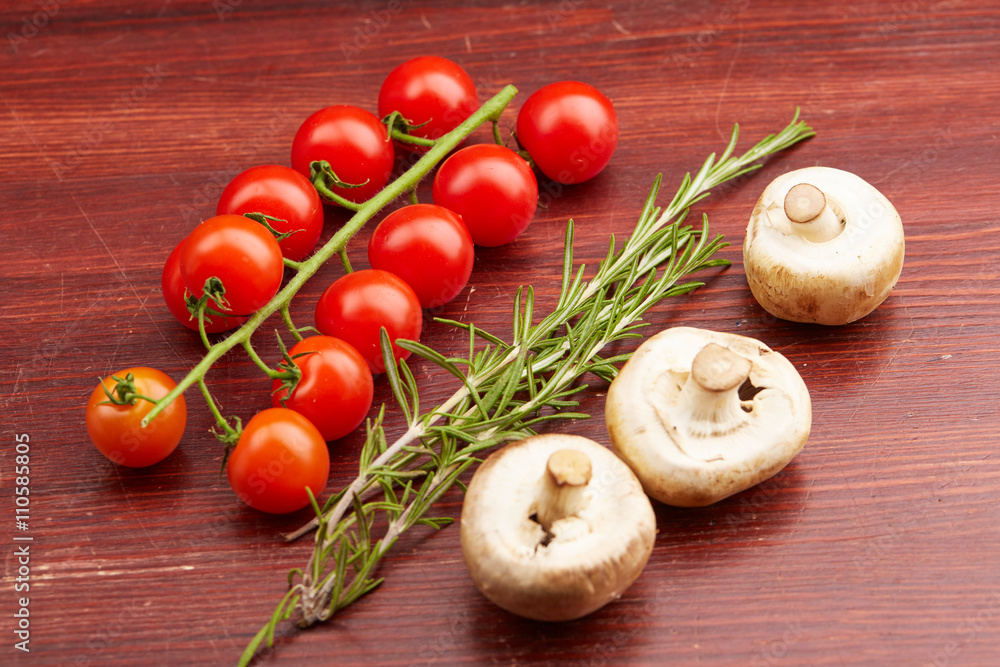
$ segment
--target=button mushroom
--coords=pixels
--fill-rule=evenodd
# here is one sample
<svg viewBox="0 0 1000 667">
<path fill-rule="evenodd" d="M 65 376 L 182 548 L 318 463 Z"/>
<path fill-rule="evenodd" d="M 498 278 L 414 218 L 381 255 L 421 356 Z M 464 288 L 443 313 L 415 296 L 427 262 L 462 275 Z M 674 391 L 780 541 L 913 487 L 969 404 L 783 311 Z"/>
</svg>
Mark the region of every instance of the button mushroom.
<svg viewBox="0 0 1000 667">
<path fill-rule="evenodd" d="M 639 347 L 610 386 L 606 401 L 606 421 L 614 452 L 631 467 L 650 496 L 672 506 L 693 507 L 709 505 L 748 488 L 776 474 L 803 448 L 811 427 L 811 406 L 808 389 L 789 360 L 756 340 L 744 336 L 679 326 L 653 335 Z"/>
<path fill-rule="evenodd" d="M 904 256 L 904 237 L 902 224 L 896 209 L 878 190 L 853 173 L 826 167 L 810 167 L 781 175 L 766 187 L 751 214 L 743 247 L 744 266 L 751 292 L 763 308 L 776 317 L 798 322 L 838 325 L 849 323 L 867 315 L 886 299 L 900 276 Z"/>
<path fill-rule="evenodd" d="M 489 456 L 473 476 L 463 503 L 460 537 L 465 562 L 476 586 L 491 601 L 514 614 L 542 621 L 572 620 L 590 613 L 619 597 L 637 579 L 651 553 L 655 537 L 655 517 L 649 500 L 632 471 L 607 448 L 582 436 L 544 433 L 509 445 Z"/>
</svg>

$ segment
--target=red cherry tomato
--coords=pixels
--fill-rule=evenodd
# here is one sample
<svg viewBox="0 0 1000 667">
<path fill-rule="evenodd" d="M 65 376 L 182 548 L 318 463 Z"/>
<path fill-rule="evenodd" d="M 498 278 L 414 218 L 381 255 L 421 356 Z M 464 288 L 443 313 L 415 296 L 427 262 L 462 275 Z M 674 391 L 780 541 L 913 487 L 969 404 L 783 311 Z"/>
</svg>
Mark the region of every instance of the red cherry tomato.
<svg viewBox="0 0 1000 667">
<path fill-rule="evenodd" d="M 342 339 L 352 345 L 367 362 L 373 373 L 385 372 L 381 349 L 380 329 L 385 326 L 396 359 L 406 359 L 411 353 L 394 344 L 397 337 L 418 341 L 422 327 L 422 311 L 416 294 L 402 279 L 386 271 L 367 268 L 344 275 L 327 288 L 318 301 L 315 316 L 316 326 L 322 334 Z"/>
<path fill-rule="evenodd" d="M 188 300 L 191 294 L 185 287 L 180 271 L 180 251 L 184 241 L 181 241 L 170 254 L 164 266 L 161 276 L 161 287 L 165 302 L 168 308 L 178 321 L 193 330 L 198 330 L 198 318 L 193 317 L 187 306 Z M 247 318 L 212 316 L 206 315 L 204 319 L 206 333 L 215 333 L 227 331 L 242 325 Z"/>
<path fill-rule="evenodd" d="M 378 104 L 378 113 L 383 118 L 396 110 L 413 125 L 423 125 L 410 131 L 413 136 L 436 139 L 451 131 L 469 117 L 480 106 L 474 82 L 462 67 L 447 59 L 435 56 L 426 56 L 412 59 L 396 67 L 385 79 L 380 90 Z M 419 150 L 415 146 L 402 144 L 412 150 Z"/>
<path fill-rule="evenodd" d="M 279 233 L 295 232 L 279 242 L 283 255 L 288 259 L 299 261 L 309 255 L 315 247 L 322 231 L 324 218 L 322 205 L 319 195 L 306 177 L 291 168 L 277 165 L 260 165 L 246 170 L 234 178 L 223 191 L 217 206 L 217 215 L 259 213 L 278 219 L 267 221 Z"/>
<path fill-rule="evenodd" d="M 528 227 L 535 213 L 538 197 L 538 188 L 535 176 L 525 160 L 509 149 L 495 144 L 478 144 L 461 149 L 448 158 L 439 168 L 432 185 L 432 195 L 435 203 L 460 214 L 475 244 L 488 247 L 500 246 L 512 241 Z"/>
<path fill-rule="evenodd" d="M 279 514 L 292 512 L 309 505 L 307 487 L 317 499 L 327 484 L 330 467 L 329 450 L 318 429 L 307 419 L 297 412 L 284 408 L 269 408 L 258 413 L 246 424 L 236 446 L 230 454 L 226 466 L 227 476 L 231 487 L 238 497 L 249 506 L 264 512 Z"/>
<path fill-rule="evenodd" d="M 119 372 L 106 378 L 92 392 L 85 409 L 85 421 L 88 434 L 98 450 L 114 463 L 129 467 L 144 467 L 158 463 L 176 449 L 183 435 L 187 419 L 186 403 L 182 395 L 175 399 L 144 428 L 140 423 L 152 409 L 155 403 L 145 399 L 159 400 L 177 385 L 160 370 L 144 367 L 134 367 Z M 105 389 L 112 394 L 110 399 Z"/>
<path fill-rule="evenodd" d="M 211 303 L 213 308 L 227 314 L 249 315 L 267 303 L 278 291 L 283 275 L 283 264 L 281 250 L 272 233 L 259 223 L 239 215 L 224 215 L 210 218 L 194 229 L 182 245 L 179 259 L 181 275 L 188 292 L 201 297 L 205 283 L 211 277 L 219 278 L 225 289 L 225 304 Z"/>
<path fill-rule="evenodd" d="M 617 145 L 618 133 L 617 117 L 611 101 L 597 89 L 587 84 L 573 81 L 562 81 L 545 86 L 530 96 L 519 112 L 516 127 L 518 142 L 527 151 L 541 171 L 549 178 L 564 184 L 580 183 L 594 177 L 608 164 Z"/>
<path fill-rule="evenodd" d="M 333 192 L 352 202 L 363 202 L 378 193 L 388 182 L 394 165 L 393 142 L 389 141 L 387 129 L 376 116 L 363 109 L 347 105 L 336 105 L 319 110 L 306 119 L 296 133 L 292 143 L 291 165 L 297 171 L 309 178 L 311 161 L 326 160 L 341 182 L 360 186 L 355 188 L 332 187 Z"/>
<path fill-rule="evenodd" d="M 368 251 L 369 262 L 373 268 L 385 270 L 397 275 L 413 288 L 423 308 L 433 308 L 451 301 L 467 284 L 473 267 L 474 251 L 472 240 L 461 218 L 455 213 L 440 206 L 424 204 L 402 207 L 391 213 L 376 227 L 369 240 Z"/>
<path fill-rule="evenodd" d="M 290 397 L 280 380 L 274 380 L 272 399 L 274 407 L 283 406 L 302 414 L 317 427 L 325 440 L 335 440 L 349 434 L 365 420 L 373 401 L 373 379 L 371 371 L 362 356 L 349 344 L 337 338 L 319 335 L 308 337 L 297 343 L 289 352 L 295 364 L 301 371 L 301 376 Z"/>
</svg>

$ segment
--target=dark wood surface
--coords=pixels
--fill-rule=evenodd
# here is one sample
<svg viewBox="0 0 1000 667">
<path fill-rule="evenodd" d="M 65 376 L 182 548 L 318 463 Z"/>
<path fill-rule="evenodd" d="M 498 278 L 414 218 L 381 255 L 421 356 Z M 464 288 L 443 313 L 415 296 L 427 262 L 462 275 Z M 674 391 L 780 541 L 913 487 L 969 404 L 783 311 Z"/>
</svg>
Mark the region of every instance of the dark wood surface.
<svg viewBox="0 0 1000 667">
<path fill-rule="evenodd" d="M 268 517 L 242 507 L 217 472 L 220 454 L 203 401 L 191 393 L 188 432 L 178 452 L 149 470 L 116 469 L 90 445 L 83 427 L 83 403 L 99 377 L 132 365 L 154 365 L 178 379 L 200 358 L 200 342 L 174 320 L 160 299 L 159 274 L 167 253 L 197 221 L 212 214 L 221 188 L 236 172 L 258 163 L 287 163 L 291 137 L 300 121 L 322 105 L 349 103 L 374 108 L 381 77 L 405 58 L 432 53 L 457 60 L 475 77 L 483 100 L 510 82 L 522 91 L 504 117 L 511 124 L 528 93 L 564 77 L 590 81 L 614 100 L 623 130 L 610 167 L 591 183 L 559 190 L 522 238 L 504 248 L 479 251 L 471 286 L 441 314 L 505 332 L 514 288 L 533 283 L 543 310 L 553 303 L 565 220 L 577 220 L 578 257 L 593 264 L 606 250 L 609 234 L 626 235 L 656 174 L 663 173 L 665 196 L 741 123 L 743 148 L 785 125 L 797 104 L 819 135 L 695 208 L 731 241 L 732 268 L 711 274 L 697 294 L 667 301 L 648 315 L 651 330 L 682 324 L 752 335 L 790 357 L 811 390 L 815 422 L 807 448 L 776 478 L 709 508 L 655 507 L 660 531 L 648 568 L 621 600 L 576 623 L 540 624 L 502 613 L 476 591 L 461 561 L 457 527 L 407 533 L 383 563 L 384 586 L 326 625 L 302 633 L 285 626 L 261 664 L 501 664 L 996 665 L 1000 659 L 1000 458 L 997 454 L 1000 302 L 1000 227 L 996 195 L 1000 162 L 1000 10 L 994 2 L 662 2 L 362 3 L 182 0 L 160 2 L 19 0 L 4 4 L 0 123 L 3 426 L 0 459 L 3 585 L 0 589 L 0 663 L 31 665 L 232 664 L 283 594 L 286 570 L 305 564 L 309 543 L 284 544 L 280 536 L 308 516 Z M 887 303 L 853 326 L 826 328 L 775 321 L 757 306 L 747 289 L 739 249 L 752 204 L 771 177 L 812 164 L 859 173 L 891 199 L 904 220 L 908 253 L 900 282 Z M 268 384 L 242 354 L 232 353 L 208 377 L 225 411 L 246 417 L 269 404 Z M 30 535 L 30 654 L 14 649 L 16 535 Z M 14 530 L 15 435 L 30 435 L 30 530 Z M 582 405 L 594 418 L 558 427 L 608 444 L 602 412 L 605 387 L 595 380 Z M 351 478 L 360 439 L 355 435 L 332 445 L 331 492 Z M 307 321 L 319 294 L 342 270 L 332 264 L 305 287 L 292 310 Z M 414 366 L 428 402 L 448 395 L 454 386 L 419 363 Z M 427 325 L 423 341 L 446 352 L 461 350 L 462 336 L 442 326 Z M 455 490 L 436 511 L 457 516 L 462 498 Z M 349 247 L 356 265 L 364 266 L 364 230 Z M 328 209 L 325 239 L 347 218 Z M 273 327 L 265 326 L 258 339 L 270 360 Z M 375 398 L 391 400 L 383 380 Z"/>
</svg>

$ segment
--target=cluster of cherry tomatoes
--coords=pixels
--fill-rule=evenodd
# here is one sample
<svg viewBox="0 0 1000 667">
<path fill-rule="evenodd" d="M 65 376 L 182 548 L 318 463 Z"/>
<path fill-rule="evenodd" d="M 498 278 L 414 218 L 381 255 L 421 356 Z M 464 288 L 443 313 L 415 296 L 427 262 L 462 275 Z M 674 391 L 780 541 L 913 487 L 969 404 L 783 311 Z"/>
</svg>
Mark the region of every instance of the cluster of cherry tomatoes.
<svg viewBox="0 0 1000 667">
<path fill-rule="evenodd" d="M 617 143 L 618 125 L 611 101 L 588 84 L 566 81 L 548 85 L 531 95 L 518 114 L 516 134 L 522 153 L 498 144 L 475 144 L 457 150 L 439 166 L 432 183 L 433 204 L 410 204 L 390 212 L 372 232 L 367 250 L 370 268 L 347 273 L 325 289 L 314 311 L 317 334 L 306 337 L 288 351 L 286 364 L 295 364 L 300 375 L 292 390 L 282 379 L 274 379 L 271 408 L 258 413 L 245 425 L 225 467 L 231 487 L 248 505 L 274 514 L 294 511 L 308 504 L 307 487 L 317 496 L 326 486 L 330 463 L 326 442 L 345 436 L 361 424 L 371 408 L 375 374 L 385 372 L 379 333 L 385 327 L 390 339 L 420 339 L 424 308 L 435 308 L 452 300 L 464 289 L 472 272 L 475 246 L 494 247 L 513 241 L 530 225 L 538 202 L 538 182 L 524 152 L 546 177 L 567 185 L 591 179 L 608 163 Z M 392 176 L 397 150 L 421 153 L 434 140 L 453 130 L 480 106 L 473 79 L 456 63 L 434 56 L 412 59 L 393 70 L 384 81 L 378 99 L 379 117 L 357 106 L 337 105 L 318 110 L 304 121 L 293 138 L 290 165 L 253 166 L 234 178 L 222 192 L 215 215 L 198 225 L 170 254 L 162 272 L 162 291 L 168 308 L 186 327 L 216 334 L 239 326 L 280 291 L 285 266 L 294 266 L 311 255 L 323 231 L 323 203 L 348 206 L 368 200 L 384 188 Z M 87 406 L 87 430 L 97 446 L 109 459 L 126 466 L 147 466 L 167 456 L 179 443 L 187 416 L 182 395 L 144 429 L 138 423 L 174 384 L 158 370 L 138 367 L 113 375 L 95 389 Z M 399 122 L 418 143 L 389 140 L 387 126 Z M 409 353 L 392 343 L 397 360 Z"/>
</svg>

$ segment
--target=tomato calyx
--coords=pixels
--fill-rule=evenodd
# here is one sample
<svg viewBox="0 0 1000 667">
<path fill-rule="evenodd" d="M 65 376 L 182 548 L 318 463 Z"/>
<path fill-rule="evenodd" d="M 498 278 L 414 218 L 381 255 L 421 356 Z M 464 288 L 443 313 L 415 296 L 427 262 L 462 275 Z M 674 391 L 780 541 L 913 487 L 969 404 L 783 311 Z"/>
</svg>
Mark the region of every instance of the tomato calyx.
<svg viewBox="0 0 1000 667">
<path fill-rule="evenodd" d="M 243 432 L 242 421 L 239 416 L 231 417 L 236 426 L 231 426 L 228 420 L 220 415 L 216 415 L 217 423 L 210 428 L 210 431 L 216 439 L 223 444 L 223 452 L 219 474 L 219 480 L 223 477 L 229 457 L 232 451 L 236 446 Z"/>
<path fill-rule="evenodd" d="M 279 218 L 260 212 L 250 212 L 241 214 L 245 217 L 261 224 L 274 236 L 276 241 L 280 243 L 286 239 L 297 233 L 306 231 L 302 229 L 293 229 L 286 232 L 280 232 L 272 226 L 271 222 L 283 223 L 287 223 L 287 220 Z M 301 262 L 284 257 L 282 259 L 284 266 L 297 269 L 301 266 Z"/>
<path fill-rule="evenodd" d="M 191 315 L 192 319 L 199 319 L 199 313 L 203 313 L 205 317 L 210 317 L 214 316 L 223 317 L 232 317 L 232 313 L 225 313 L 208 305 L 208 297 L 203 295 L 200 299 L 190 294 L 186 295 L 185 303 L 188 311 Z"/>
<path fill-rule="evenodd" d="M 504 140 L 500 131 L 498 120 L 492 120 L 492 131 L 494 143 L 505 148 L 509 148 L 516 154 L 525 160 L 533 170 L 538 167 L 527 150 L 525 150 L 518 139 L 517 134 L 515 129 L 510 129 L 508 138 Z M 512 140 L 518 147 L 515 149 L 510 146 Z"/>
<path fill-rule="evenodd" d="M 232 317 L 232 313 L 223 312 L 210 306 L 210 301 L 215 301 L 215 297 L 205 293 L 199 298 L 190 294 L 186 294 L 185 305 L 192 319 L 198 322 L 198 332 L 205 347 L 209 349 L 211 345 L 208 339 L 208 331 L 206 327 L 206 319 L 213 317 Z M 213 282 L 211 288 L 214 294 L 216 289 L 222 291 L 217 295 L 225 302 L 224 295 L 224 287 L 219 279 L 214 277 L 205 282 L 208 290 L 208 281 L 218 281 L 217 285 Z"/>
<path fill-rule="evenodd" d="M 203 288 L 203 295 L 199 301 L 207 303 L 208 299 L 216 304 L 220 309 L 229 310 L 229 302 L 225 297 L 226 289 L 221 279 L 216 276 L 211 276 L 205 280 Z"/>
<path fill-rule="evenodd" d="M 538 170 L 537 164 L 526 149 L 522 145 L 517 136 L 516 130 L 512 130 L 508 142 L 503 143 L 504 147 L 509 147 L 509 142 L 512 138 L 518 149 L 510 149 L 525 160 L 533 170 Z M 498 140 L 497 143 L 501 143 Z"/>
<path fill-rule="evenodd" d="M 537 165 L 530 155 L 526 150 L 518 148 L 520 149 L 513 151 L 515 154 L 524 159 L 532 170 L 537 170 Z"/>
<path fill-rule="evenodd" d="M 197 299 L 192 295 L 188 297 L 187 306 L 192 315 L 198 322 L 198 331 L 204 346 L 208 349 L 212 348 L 208 337 L 206 327 L 206 317 L 218 316 L 225 317 L 234 315 L 229 307 L 229 303 L 225 296 L 226 289 L 221 279 L 215 276 L 207 278 L 203 287 L 203 295 Z M 211 307 L 210 303 L 214 303 L 219 309 Z"/>
<path fill-rule="evenodd" d="M 388 130 L 388 136 L 387 140 L 392 139 L 400 142 L 423 147 L 432 147 L 436 144 L 435 140 L 410 134 L 411 131 L 425 126 L 434 119 L 429 119 L 422 123 L 417 124 L 403 116 L 401 112 L 397 111 L 393 111 L 382 119 Z"/>
<path fill-rule="evenodd" d="M 351 201 L 333 192 L 332 187 L 347 189 L 360 188 L 368 184 L 370 178 L 361 183 L 348 183 L 341 180 L 333 170 L 329 162 L 325 160 L 315 160 L 310 163 L 310 175 L 309 179 L 320 195 L 329 202 L 335 203 L 355 211 L 360 208 L 360 204 Z"/>
<path fill-rule="evenodd" d="M 216 422 L 210 429 L 214 437 L 224 445 L 221 467 L 219 473 L 220 480 L 225 470 L 230 453 L 235 447 L 243 433 L 242 419 L 238 415 L 231 418 L 234 424 L 230 425 L 230 420 L 222 415 L 203 378 L 200 378 L 197 383 Z"/>
<path fill-rule="evenodd" d="M 276 241 L 280 242 L 303 230 L 292 230 L 282 233 L 275 229 L 270 223 L 275 222 L 286 223 L 286 220 L 258 212 L 243 213 L 244 217 L 255 221 L 263 225 L 274 236 Z"/>
<path fill-rule="evenodd" d="M 145 400 L 155 404 L 156 400 L 139 393 L 136 387 L 134 373 L 127 373 L 124 378 L 113 375 L 111 377 L 116 383 L 113 389 L 109 390 L 107 386 L 102 383 L 104 392 L 108 399 L 98 404 L 105 405 L 111 404 L 116 405 L 134 405 L 140 400 Z"/>
<path fill-rule="evenodd" d="M 284 392 L 284 396 L 280 400 L 281 407 L 287 407 L 286 402 L 292 395 L 301 380 L 302 372 L 299 366 L 294 363 L 295 359 L 317 353 L 314 351 L 304 351 L 291 356 L 280 335 L 276 338 L 283 358 L 277 365 L 278 371 L 271 375 L 272 379 L 281 381 L 272 391 L 272 395 Z"/>
</svg>

